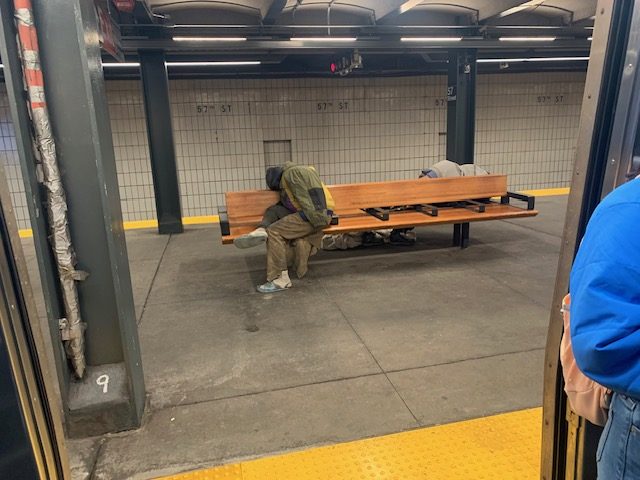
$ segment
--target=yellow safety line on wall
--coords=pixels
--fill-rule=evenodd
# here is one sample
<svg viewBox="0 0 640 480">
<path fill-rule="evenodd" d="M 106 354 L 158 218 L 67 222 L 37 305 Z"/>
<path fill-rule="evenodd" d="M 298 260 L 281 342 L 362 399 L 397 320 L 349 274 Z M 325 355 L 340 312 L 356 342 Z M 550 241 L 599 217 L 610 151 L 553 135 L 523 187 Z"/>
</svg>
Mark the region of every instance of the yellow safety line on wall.
<svg viewBox="0 0 640 480">
<path fill-rule="evenodd" d="M 568 195 L 570 191 L 569 186 L 564 188 L 557 188 L 541 189 L 527 190 L 520 192 L 525 194 L 539 197 L 550 196 L 555 196 Z"/>
<path fill-rule="evenodd" d="M 167 477 L 163 480 L 352 480 L 482 480 L 539 480 L 542 408 L 534 408 L 520 411 L 356 441 L 301 451 Z"/>
<path fill-rule="evenodd" d="M 183 225 L 194 225 L 215 224 L 219 222 L 219 215 L 212 215 L 210 216 L 201 216 L 183 217 Z M 158 224 L 156 219 L 151 220 L 145 220 L 127 221 L 123 222 L 125 230 L 148 229 L 153 228 L 157 228 Z M 22 238 L 30 238 L 34 235 L 31 229 L 20 229 L 18 235 Z"/>
<path fill-rule="evenodd" d="M 552 196 L 569 195 L 569 187 L 566 188 L 556 188 L 532 190 L 523 191 L 522 193 L 539 197 L 548 196 Z M 215 215 L 209 216 L 199 216 L 183 217 L 183 225 L 200 225 L 220 222 L 219 221 L 219 216 Z M 145 229 L 158 227 L 157 220 L 152 220 L 124 221 L 125 230 Z M 33 235 L 31 229 L 22 229 L 18 231 L 21 238 L 31 238 Z"/>
</svg>

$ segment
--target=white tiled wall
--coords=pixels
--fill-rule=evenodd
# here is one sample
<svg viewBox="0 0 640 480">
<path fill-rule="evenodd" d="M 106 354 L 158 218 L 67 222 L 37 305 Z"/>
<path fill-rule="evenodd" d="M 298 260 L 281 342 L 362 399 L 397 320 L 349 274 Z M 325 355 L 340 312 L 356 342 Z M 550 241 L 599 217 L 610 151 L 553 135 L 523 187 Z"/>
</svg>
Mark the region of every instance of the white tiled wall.
<svg viewBox="0 0 640 480">
<path fill-rule="evenodd" d="M 25 191 L 21 173 L 18 154 L 16 144 L 15 134 L 11 118 L 5 84 L 0 82 L 0 164 L 4 169 L 4 173 L 7 179 L 12 199 L 19 228 L 29 228 L 29 215 L 27 207 Z"/>
<path fill-rule="evenodd" d="M 585 73 L 536 73 L 532 74 L 491 75 L 479 76 L 477 93 L 475 162 L 493 172 L 507 174 L 511 189 L 536 189 L 569 186 L 572 171 L 585 78 Z"/>
<path fill-rule="evenodd" d="M 143 220 L 155 218 L 155 206 L 153 184 L 150 163 L 144 106 L 139 81 L 114 81 L 107 83 L 109 110 L 111 120 L 112 132 L 123 216 L 125 220 Z"/>
<path fill-rule="evenodd" d="M 215 213 L 215 206 L 223 204 L 223 193 L 227 190 L 262 188 L 265 164 L 265 142 L 290 141 L 293 162 L 315 165 L 327 183 L 339 183 L 406 178 L 444 154 L 444 137 L 438 136 L 445 128 L 445 107 L 439 105 L 445 86 L 443 77 L 413 77 L 388 79 L 349 79 L 223 80 L 180 80 L 171 82 L 171 102 L 183 204 L 185 215 L 203 215 Z"/>
<path fill-rule="evenodd" d="M 446 78 L 442 76 L 352 79 L 212 80 L 174 80 L 170 81 L 173 124 L 184 216 L 215 214 L 225 191 L 263 187 L 265 153 L 283 155 L 282 148 L 290 149 L 293 162 L 315 165 L 327 183 L 360 182 L 414 177 L 419 170 L 445 158 L 446 130 Z M 495 173 L 508 173 L 513 190 L 568 186 L 575 147 L 585 73 L 485 74 L 478 77 L 476 141 L 476 163 Z M 141 91 L 139 81 L 110 81 L 107 86 L 123 210 L 126 221 L 154 218 L 154 200 Z M 0 126 L 7 124 L 6 96 L 0 89 Z M 6 165 L 17 161 L 10 149 L 4 149 L 2 160 Z M 17 193 L 22 186 L 12 185 Z M 12 183 L 19 183 L 15 174 Z"/>
</svg>

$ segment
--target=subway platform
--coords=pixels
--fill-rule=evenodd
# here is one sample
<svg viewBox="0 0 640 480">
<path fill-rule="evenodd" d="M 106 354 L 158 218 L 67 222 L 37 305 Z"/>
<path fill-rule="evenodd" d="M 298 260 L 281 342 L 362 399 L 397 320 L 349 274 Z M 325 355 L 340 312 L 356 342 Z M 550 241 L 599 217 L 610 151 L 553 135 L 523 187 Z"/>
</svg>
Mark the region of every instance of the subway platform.
<svg viewBox="0 0 640 480">
<path fill-rule="evenodd" d="M 302 462 L 307 449 L 379 437 L 391 450 L 380 450 L 382 455 L 409 455 L 402 445 L 451 441 L 452 448 L 482 450 L 483 435 L 476 428 L 472 443 L 459 443 L 473 422 L 489 421 L 486 439 L 503 412 L 516 412 L 508 428 L 526 430 L 523 439 L 510 442 L 514 452 L 526 444 L 528 471 L 538 448 L 544 348 L 567 196 L 538 197 L 538 218 L 471 225 L 471 245 L 466 251 L 451 247 L 451 226 L 418 229 L 418 243 L 412 247 L 376 247 L 340 252 L 322 252 L 312 260 L 310 273 L 289 291 L 265 296 L 254 291 L 264 276 L 264 251 L 260 248 L 244 251 L 221 245 L 217 226 L 191 226 L 181 235 L 160 236 L 153 230 L 128 230 L 127 240 L 149 404 L 142 428 L 136 431 L 68 441 L 74 478 L 103 480 L 156 478 L 222 465 L 229 476 L 175 478 L 361 478 L 346 476 L 302 476 L 278 474 L 284 470 L 261 470 L 263 476 L 232 476 L 256 466 L 247 460 L 291 452 Z M 499 461 L 487 476 L 445 477 L 436 475 L 428 478 L 535 478 L 498 475 Z M 314 461 L 329 462 L 333 446 L 314 451 Z M 25 251 L 32 273 L 36 266 L 32 244 L 25 239 Z M 362 444 L 346 443 L 345 453 L 360 456 Z M 260 461 L 260 469 L 278 464 L 283 457 Z M 363 476 L 367 478 L 426 478 L 405 476 Z M 401 438 L 399 448 L 387 439 Z M 452 423 L 487 417 L 470 423 Z"/>
</svg>

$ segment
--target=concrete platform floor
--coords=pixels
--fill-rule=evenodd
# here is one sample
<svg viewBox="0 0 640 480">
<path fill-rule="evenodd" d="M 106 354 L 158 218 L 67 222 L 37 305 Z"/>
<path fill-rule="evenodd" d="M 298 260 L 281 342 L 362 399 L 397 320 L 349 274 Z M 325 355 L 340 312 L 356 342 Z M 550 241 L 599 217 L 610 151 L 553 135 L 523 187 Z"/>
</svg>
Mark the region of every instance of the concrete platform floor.
<svg viewBox="0 0 640 480">
<path fill-rule="evenodd" d="M 74 478 L 110 479 L 145 478 L 310 446 L 357 439 L 541 405 L 544 346 L 567 197 L 538 198 L 539 217 L 471 225 L 471 246 L 463 251 L 450 247 L 452 226 L 419 229 L 419 243 L 412 247 L 380 247 L 342 252 L 322 252 L 312 260 L 310 274 L 290 291 L 264 296 L 253 289 L 264 278 L 264 249 L 242 251 L 221 244 L 217 227 L 189 228 L 183 235 L 159 236 L 152 230 L 127 232 L 127 240 L 150 408 L 139 431 L 69 442 Z M 33 247 L 26 245 L 27 258 L 34 267 Z"/>
</svg>

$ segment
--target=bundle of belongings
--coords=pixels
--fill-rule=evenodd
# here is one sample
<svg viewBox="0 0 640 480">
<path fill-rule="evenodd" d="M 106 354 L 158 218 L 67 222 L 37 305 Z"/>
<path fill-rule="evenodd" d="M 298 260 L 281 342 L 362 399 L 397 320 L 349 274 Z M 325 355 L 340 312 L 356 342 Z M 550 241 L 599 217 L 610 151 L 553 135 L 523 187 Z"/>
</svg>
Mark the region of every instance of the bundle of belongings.
<svg viewBox="0 0 640 480">
<path fill-rule="evenodd" d="M 413 245 L 416 240 L 416 235 L 415 231 L 407 229 L 381 229 L 381 230 L 324 235 L 321 246 L 322 250 L 344 250 L 359 247 L 377 246 L 386 244 L 395 245 Z"/>
<path fill-rule="evenodd" d="M 322 250 L 344 250 L 359 247 L 380 245 L 385 244 L 405 246 L 410 246 L 415 244 L 417 237 L 414 228 L 407 228 L 403 229 L 385 229 L 372 231 L 345 233 L 326 235 L 322 238 Z M 488 175 L 488 171 L 474 164 L 466 164 L 460 165 L 451 161 L 445 160 L 437 163 L 427 169 L 422 170 L 419 177 L 426 179 Z M 397 209 L 402 210 L 406 207 L 394 207 L 390 210 Z"/>
</svg>

